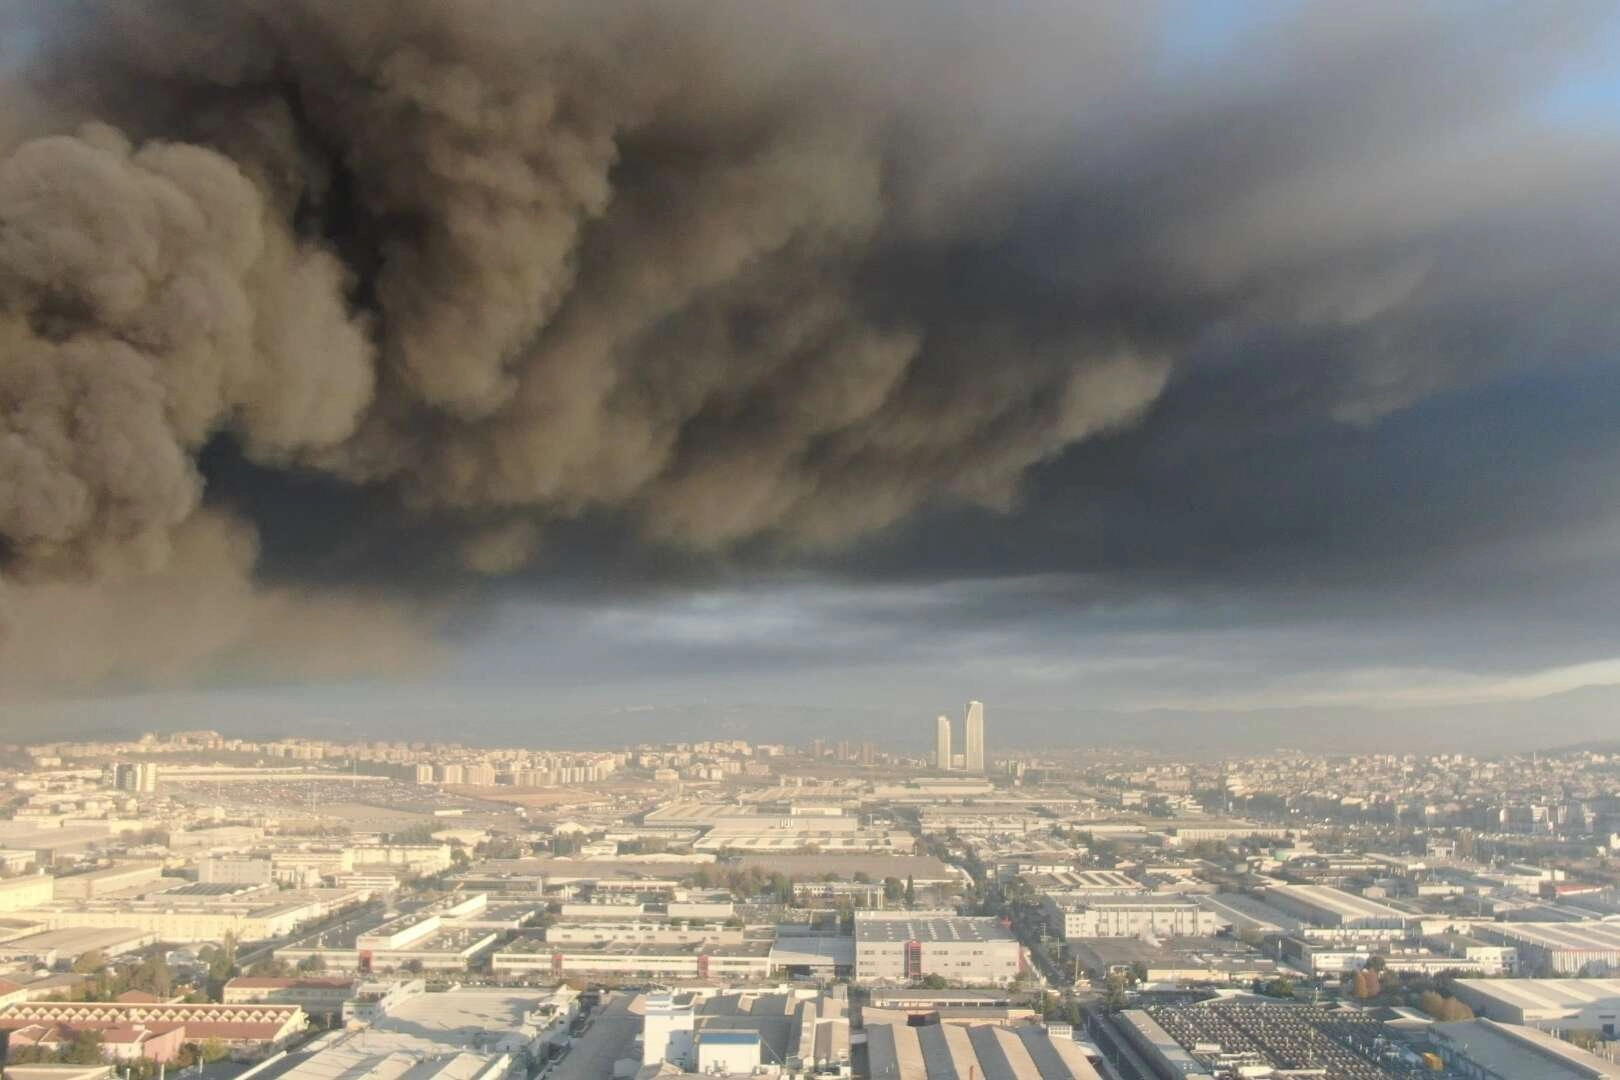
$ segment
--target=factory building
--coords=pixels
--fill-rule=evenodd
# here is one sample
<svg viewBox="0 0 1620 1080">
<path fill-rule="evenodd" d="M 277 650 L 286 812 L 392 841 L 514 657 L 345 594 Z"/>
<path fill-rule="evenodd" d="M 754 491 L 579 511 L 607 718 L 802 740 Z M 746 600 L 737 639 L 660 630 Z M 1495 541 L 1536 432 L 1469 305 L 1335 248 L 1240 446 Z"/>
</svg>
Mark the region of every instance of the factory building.
<svg viewBox="0 0 1620 1080">
<path fill-rule="evenodd" d="M 1593 1031 L 1612 1041 L 1620 1029 L 1620 979 L 1460 979 L 1454 983 L 1454 994 L 1477 1014 L 1499 1022 L 1552 1029 Z"/>
<path fill-rule="evenodd" d="M 909 1015 L 868 1008 L 862 1012 L 871 1077 L 903 1077 L 915 1080 L 957 1080 L 972 1077 L 1005 1077 L 1014 1080 L 1097 1080 L 1100 1076 L 1079 1044 L 1069 1037 L 1053 1037 L 1043 1027 L 1031 1025 L 1012 1027 L 990 1024 L 913 1024 Z"/>
<path fill-rule="evenodd" d="M 1346 929 L 1403 929 L 1414 920 L 1412 916 L 1390 906 L 1331 887 L 1318 885 L 1280 885 L 1267 887 L 1264 898 L 1268 904 L 1315 926 Z"/>
<path fill-rule="evenodd" d="M 9 912 L 25 910 L 50 901 L 54 894 L 53 878 L 46 875 L 29 875 L 7 879 L 0 879 L 0 912 Z"/>
<path fill-rule="evenodd" d="M 1591 966 L 1620 967 L 1620 925 L 1595 919 L 1561 923 L 1506 923 L 1482 924 L 1476 928 L 1475 936 L 1514 946 L 1518 953 L 1521 971 L 1533 972 L 1543 968 L 1560 976 L 1575 976 Z"/>
<path fill-rule="evenodd" d="M 862 983 L 908 982 L 934 975 L 960 985 L 1000 985 L 1012 981 L 1023 969 L 1022 950 L 1015 936 L 998 920 L 991 918 L 963 918 L 943 913 L 858 913 L 855 922 L 855 978 Z"/>
<path fill-rule="evenodd" d="M 1154 936 L 1198 937 L 1215 935 L 1220 927 L 1219 919 L 1192 899 L 1176 896 L 1099 894 L 1080 900 L 1044 899 L 1043 907 L 1052 930 L 1066 941 L 1090 938 Z"/>
</svg>

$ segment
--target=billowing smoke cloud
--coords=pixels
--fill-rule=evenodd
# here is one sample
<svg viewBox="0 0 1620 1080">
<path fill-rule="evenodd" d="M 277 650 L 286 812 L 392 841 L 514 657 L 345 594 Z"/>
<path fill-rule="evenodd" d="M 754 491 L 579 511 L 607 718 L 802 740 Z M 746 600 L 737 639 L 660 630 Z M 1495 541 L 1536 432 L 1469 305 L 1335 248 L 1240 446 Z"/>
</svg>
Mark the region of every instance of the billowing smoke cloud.
<svg viewBox="0 0 1620 1080">
<path fill-rule="evenodd" d="M 173 588 L 202 572 L 196 531 L 249 531 L 253 493 L 205 483 L 204 452 L 225 444 L 260 474 L 310 477 L 446 531 L 445 556 L 473 575 L 505 576 L 528 566 L 557 522 L 600 516 L 646 545 L 700 553 L 824 550 L 885 528 L 928 504 L 1012 505 L 1026 471 L 1078 442 L 1131 425 L 1157 400 L 1179 365 L 1297 357 L 1278 387 L 1358 423 L 1495 363 L 1523 339 L 1515 327 L 1483 345 L 1459 323 L 1533 277 L 1540 288 L 1578 279 L 1591 267 L 1548 246 L 1547 207 L 1589 207 L 1612 189 L 1613 146 L 1543 144 L 1533 160 L 1493 156 L 1536 130 L 1511 108 L 1541 71 L 1481 64 L 1493 43 L 1534 58 L 1578 56 L 1585 10 L 1498 20 L 1458 41 L 1459 19 L 1434 13 L 1290 15 L 1263 76 L 1170 78 L 1162 67 L 1170 9 L 1080 16 L 1063 4 L 981 15 L 940 5 L 614 4 L 506 0 L 41 2 L 14 6 L 0 163 L 0 555 L 14 589 L 13 637 L 36 635 L 59 591 Z M 250 559 L 215 559 L 233 586 L 209 594 L 237 628 L 263 625 Z M 1504 237 L 1479 226 L 1507 209 L 1526 258 L 1522 272 L 1455 274 Z M 336 591 L 319 596 L 392 641 L 401 618 L 394 602 Z M 226 652 L 182 644 L 183 667 L 212 663 Z M 90 676 L 139 674 L 91 663 Z"/>
</svg>

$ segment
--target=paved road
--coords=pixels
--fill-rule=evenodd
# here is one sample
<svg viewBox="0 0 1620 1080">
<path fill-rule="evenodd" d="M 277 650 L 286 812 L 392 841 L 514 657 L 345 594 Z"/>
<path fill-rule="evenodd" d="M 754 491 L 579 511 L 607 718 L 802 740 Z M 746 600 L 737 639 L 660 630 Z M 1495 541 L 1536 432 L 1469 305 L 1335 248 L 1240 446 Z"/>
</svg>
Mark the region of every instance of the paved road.
<svg viewBox="0 0 1620 1080">
<path fill-rule="evenodd" d="M 639 1052 L 634 1040 L 641 1029 L 641 1017 L 630 1013 L 627 1007 L 633 995 L 614 994 L 593 1015 L 593 1022 L 589 1030 L 575 1042 L 567 1057 L 550 1070 L 547 1080 L 609 1080 L 614 1076 L 614 1063 L 623 1058 L 634 1058 L 639 1067 Z"/>
</svg>

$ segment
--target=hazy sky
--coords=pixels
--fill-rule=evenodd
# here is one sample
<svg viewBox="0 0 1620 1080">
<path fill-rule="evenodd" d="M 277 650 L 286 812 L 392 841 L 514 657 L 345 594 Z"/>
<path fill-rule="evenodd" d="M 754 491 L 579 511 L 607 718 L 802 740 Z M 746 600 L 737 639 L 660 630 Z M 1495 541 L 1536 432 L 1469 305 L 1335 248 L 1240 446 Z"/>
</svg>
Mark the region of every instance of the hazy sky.
<svg viewBox="0 0 1620 1080">
<path fill-rule="evenodd" d="M 761 702 L 928 713 L 969 697 L 1030 709 L 1433 703 L 1528 695 L 1620 678 L 1620 27 L 1613 4 L 1205 3 L 968 5 L 664 5 L 629 14 L 571 2 L 404 2 L 388 18 L 301 0 L 118 4 L 12 0 L 0 65 L 0 511 L 0 697 L 31 701 L 236 688 L 310 718 L 368 697 L 400 708 L 544 701 L 560 716 L 640 703 Z"/>
</svg>

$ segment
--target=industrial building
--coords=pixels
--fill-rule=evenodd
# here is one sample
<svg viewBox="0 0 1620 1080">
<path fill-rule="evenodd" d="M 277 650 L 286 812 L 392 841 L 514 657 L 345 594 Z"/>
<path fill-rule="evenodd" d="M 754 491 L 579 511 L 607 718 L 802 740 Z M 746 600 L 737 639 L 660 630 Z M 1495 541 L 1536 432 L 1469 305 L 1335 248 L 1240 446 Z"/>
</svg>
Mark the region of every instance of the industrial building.
<svg viewBox="0 0 1620 1080">
<path fill-rule="evenodd" d="M 1431 1027 L 1432 1044 L 1451 1075 L 1458 1075 L 1477 1080 L 1518 1080 L 1523 1077 L 1538 1080 L 1617 1080 L 1620 1076 L 1620 1065 L 1591 1054 L 1568 1042 L 1533 1028 L 1507 1025 L 1488 1019 L 1438 1023 Z"/>
<path fill-rule="evenodd" d="M 562 1043 L 574 1014 L 574 994 L 562 987 L 555 991 L 459 988 L 446 993 L 403 995 L 389 1010 L 368 1016 L 369 1024 L 334 1032 L 314 1042 L 279 1076 L 279 1080 L 331 1080 L 335 1077 L 407 1077 L 411 1080 L 495 1080 L 528 1073 L 543 1056 L 547 1043 Z"/>
<path fill-rule="evenodd" d="M 356 983 L 349 977 L 313 977 L 238 976 L 226 982 L 222 990 L 222 1003 L 227 1004 L 288 1004 L 300 1006 L 309 1016 L 330 1018 L 342 1015 L 345 1003 L 354 995 Z"/>
<path fill-rule="evenodd" d="M 1278 885 L 1268 887 L 1265 892 L 1266 903 L 1315 926 L 1348 929 L 1404 929 L 1415 920 L 1413 916 L 1387 905 L 1331 887 L 1319 885 Z"/>
<path fill-rule="evenodd" d="M 54 899 L 92 899 L 134 890 L 142 886 L 159 883 L 162 876 L 163 864 L 159 862 L 131 862 L 55 878 Z M 182 884 L 172 879 L 170 885 Z"/>
<path fill-rule="evenodd" d="M 1135 971 L 1144 974 L 1147 981 L 1219 985 L 1244 985 L 1275 976 L 1279 964 L 1235 939 L 1212 937 L 1169 938 L 1155 943 L 1136 938 L 1111 938 L 1080 941 L 1071 946 L 1077 970 L 1098 986 L 1112 974 Z"/>
<path fill-rule="evenodd" d="M 606 1018 L 611 1025 L 615 1014 L 641 1017 L 641 1062 L 643 1069 L 673 1067 L 691 1073 L 752 1075 L 765 1066 L 803 1068 L 849 1073 L 849 1023 L 842 998 L 823 995 L 811 997 L 781 993 L 655 994 L 639 996 L 625 1007 L 622 998 L 609 1005 Z"/>
<path fill-rule="evenodd" d="M 200 860 L 197 866 L 199 883 L 213 884 L 254 885 L 270 884 L 273 880 L 273 864 L 271 858 L 221 857 Z"/>
<path fill-rule="evenodd" d="M 1093 895 L 1145 894 L 1150 891 L 1146 885 L 1124 873 L 1112 870 L 1062 870 L 1026 875 L 1024 879 L 1034 890 L 1057 899 L 1070 898 L 1083 898 Z"/>
<path fill-rule="evenodd" d="M 1239 932 L 1250 931 L 1263 935 L 1278 935 L 1298 932 L 1306 926 L 1305 921 L 1288 914 L 1251 896 L 1241 893 L 1198 894 L 1195 901 L 1202 907 L 1216 916 L 1217 920 Z"/>
<path fill-rule="evenodd" d="M 966 1025 L 933 1023 L 913 1026 L 907 1014 L 868 1008 L 862 1014 L 871 1077 L 894 1077 L 909 1080 L 955 1080 L 966 1077 L 982 1077 L 1000 1080 L 1099 1080 L 1100 1076 L 1081 1047 L 1070 1038 L 1054 1037 L 1041 1026 L 1029 1025 L 1013 1027 L 989 1024 Z"/>
<path fill-rule="evenodd" d="M 742 981 L 767 979 L 771 972 L 771 941 L 747 941 L 732 945 L 702 943 L 649 945 L 628 943 L 569 944 L 521 938 L 494 952 L 490 958 L 491 971 L 499 975 L 561 977 L 575 975 L 659 979 L 717 979 Z"/>
<path fill-rule="evenodd" d="M 10 912 L 30 909 L 51 900 L 54 894 L 53 880 L 49 875 L 37 874 L 0 880 L 0 912 Z"/>
<path fill-rule="evenodd" d="M 998 919 L 959 917 L 944 913 L 858 913 L 855 920 L 855 978 L 864 983 L 912 981 L 934 975 L 960 985 L 998 985 L 1012 981 L 1023 969 L 1022 949 L 1016 937 Z"/>
<path fill-rule="evenodd" d="M 263 940 L 287 935 L 301 925 L 360 902 L 362 895 L 348 890 L 310 890 L 302 892 L 279 892 L 272 889 L 233 894 L 230 886 L 193 885 L 131 899 L 55 900 L 29 912 L 50 930 L 71 928 L 128 929 L 150 932 L 163 941 L 178 944 L 222 941 L 229 934 L 239 941 Z"/>
<path fill-rule="evenodd" d="M 1498 923 L 1482 924 L 1475 928 L 1475 936 L 1514 946 L 1518 952 L 1521 970 L 1531 972 L 1541 968 L 1558 975 L 1576 976 L 1593 964 L 1620 968 L 1620 924 L 1595 920 L 1555 923 Z"/>
<path fill-rule="evenodd" d="M 1043 907 L 1052 930 L 1066 942 L 1086 938 L 1137 937 L 1142 935 L 1195 937 L 1214 935 L 1219 929 L 1219 921 L 1215 915 L 1199 906 L 1193 899 L 1179 896 L 1097 894 L 1081 900 L 1060 900 L 1045 896 Z"/>
<path fill-rule="evenodd" d="M 1576 1029 L 1598 1032 L 1606 1039 L 1615 1038 L 1620 1019 L 1620 979 L 1463 979 L 1455 981 L 1453 993 L 1478 1015 L 1505 1023 L 1545 1028 Z"/>
<path fill-rule="evenodd" d="M 156 943 L 159 936 L 149 931 L 117 927 L 113 928 L 78 928 L 51 930 L 22 935 L 0 943 L 0 963 L 28 963 L 49 968 L 70 964 L 79 957 L 94 951 L 108 958 L 122 955 Z"/>
<path fill-rule="evenodd" d="M 853 974 L 855 953 L 853 937 L 847 935 L 810 933 L 798 934 L 779 933 L 770 951 L 771 972 L 794 977 L 816 977 L 828 979 L 848 977 Z"/>
</svg>

